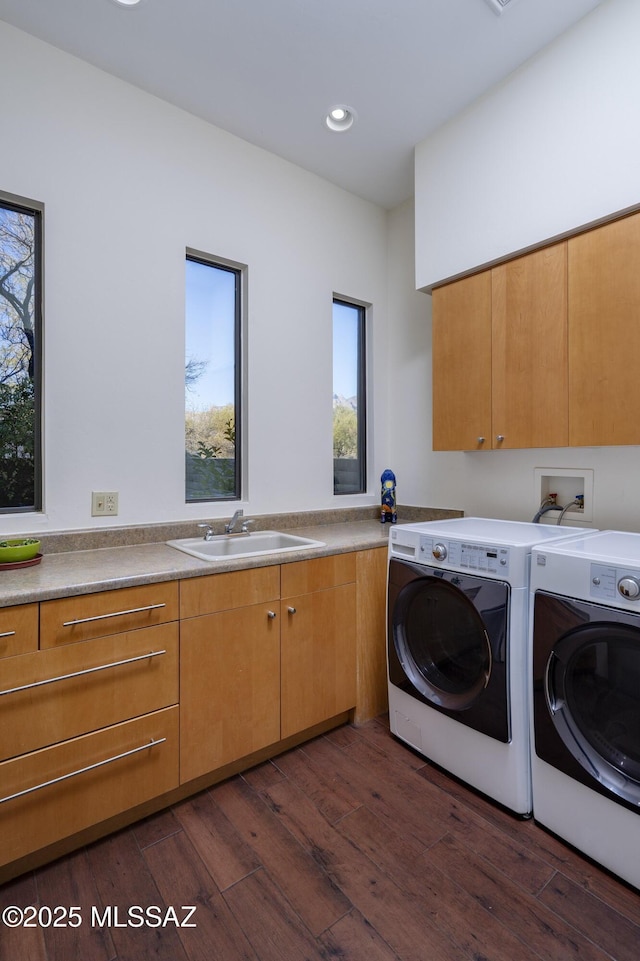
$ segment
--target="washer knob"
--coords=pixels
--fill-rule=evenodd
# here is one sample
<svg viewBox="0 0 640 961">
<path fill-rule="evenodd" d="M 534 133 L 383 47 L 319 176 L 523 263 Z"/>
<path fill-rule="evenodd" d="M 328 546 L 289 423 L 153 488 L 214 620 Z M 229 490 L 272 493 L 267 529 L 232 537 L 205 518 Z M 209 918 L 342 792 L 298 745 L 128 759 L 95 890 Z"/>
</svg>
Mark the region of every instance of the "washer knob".
<svg viewBox="0 0 640 961">
<path fill-rule="evenodd" d="M 441 543 L 437 543 L 433 546 L 432 553 L 434 558 L 438 560 L 444 560 L 447 556 L 447 549 L 445 545 Z"/>
<path fill-rule="evenodd" d="M 618 583 L 618 592 L 624 597 L 630 599 L 637 599 L 640 595 L 640 582 L 634 577 L 627 576 L 622 578 Z"/>
</svg>

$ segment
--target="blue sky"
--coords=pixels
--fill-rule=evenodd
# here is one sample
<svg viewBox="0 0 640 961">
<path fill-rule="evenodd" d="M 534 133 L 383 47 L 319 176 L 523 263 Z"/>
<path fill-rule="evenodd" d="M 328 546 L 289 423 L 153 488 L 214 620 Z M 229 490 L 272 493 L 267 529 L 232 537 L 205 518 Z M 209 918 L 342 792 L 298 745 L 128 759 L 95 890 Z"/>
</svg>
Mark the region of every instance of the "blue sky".
<svg viewBox="0 0 640 961">
<path fill-rule="evenodd" d="M 190 408 L 201 410 L 234 402 L 234 333 L 235 273 L 219 269 L 187 259 L 186 266 L 186 360 L 208 361 L 206 368 L 198 379 L 187 392 L 187 402 Z"/>
</svg>

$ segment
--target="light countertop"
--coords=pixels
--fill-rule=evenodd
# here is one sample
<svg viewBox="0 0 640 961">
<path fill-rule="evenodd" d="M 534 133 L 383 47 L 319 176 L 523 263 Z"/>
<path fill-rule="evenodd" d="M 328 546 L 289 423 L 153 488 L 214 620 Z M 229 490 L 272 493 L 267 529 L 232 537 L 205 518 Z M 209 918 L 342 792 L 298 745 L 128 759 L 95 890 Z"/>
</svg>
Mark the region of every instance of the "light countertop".
<svg viewBox="0 0 640 961">
<path fill-rule="evenodd" d="M 390 526 L 371 520 L 296 528 L 294 533 L 323 542 L 326 546 L 251 558 L 200 560 L 162 542 L 45 554 L 40 564 L 32 567 L 0 571 L 0 607 L 22 604 L 54 598 L 229 571 L 281 564 L 339 553 L 387 546 Z"/>
</svg>

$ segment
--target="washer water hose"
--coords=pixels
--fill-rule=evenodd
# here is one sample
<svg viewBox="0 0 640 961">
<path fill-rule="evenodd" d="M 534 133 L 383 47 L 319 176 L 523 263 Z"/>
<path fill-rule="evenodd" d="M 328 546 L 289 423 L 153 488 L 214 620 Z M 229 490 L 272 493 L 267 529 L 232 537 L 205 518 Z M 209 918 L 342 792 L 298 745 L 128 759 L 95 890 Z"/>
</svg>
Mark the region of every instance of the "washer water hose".
<svg viewBox="0 0 640 961">
<path fill-rule="evenodd" d="M 583 497 L 578 496 L 571 502 L 564 507 L 557 521 L 557 525 L 560 525 L 565 514 L 569 510 L 576 505 L 579 508 L 583 508 L 584 504 Z"/>
</svg>

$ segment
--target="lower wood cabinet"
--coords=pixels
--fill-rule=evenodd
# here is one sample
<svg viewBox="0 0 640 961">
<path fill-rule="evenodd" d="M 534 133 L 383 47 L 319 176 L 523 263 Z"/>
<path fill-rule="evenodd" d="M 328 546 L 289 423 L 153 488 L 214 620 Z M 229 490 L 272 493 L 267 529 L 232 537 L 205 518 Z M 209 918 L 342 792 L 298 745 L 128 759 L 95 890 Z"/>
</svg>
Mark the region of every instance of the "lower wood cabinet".
<svg viewBox="0 0 640 961">
<path fill-rule="evenodd" d="M 187 795 L 190 781 L 214 776 L 226 766 L 278 752 L 287 738 L 304 739 L 305 733 L 349 716 L 364 720 L 385 709 L 386 671 L 384 634 L 386 548 L 375 549 L 145 586 L 0 609 L 0 882 L 45 859 L 49 850 L 70 850 L 112 817 L 124 824 L 137 808 Z"/>
<path fill-rule="evenodd" d="M 280 605 L 277 601 L 186 619 L 181 625 L 181 736 L 180 769 L 181 782 L 187 782 L 278 741 L 280 737 L 280 629 L 278 617 Z"/>
<path fill-rule="evenodd" d="M 0 658 L 9 657 L 38 649 L 38 635 L 39 607 L 37 603 L 29 604 L 0 609 Z"/>
<path fill-rule="evenodd" d="M 356 707 L 356 571 L 354 554 L 344 554 L 267 568 L 186 580 L 181 586 L 181 781 L 185 783 Z"/>
<path fill-rule="evenodd" d="M 179 719 L 177 707 L 172 707 L 11 759 L 0 764 L 0 863 L 8 863 L 167 792 L 178 786 Z"/>
<path fill-rule="evenodd" d="M 302 563 L 306 565 L 321 565 L 315 569 L 310 566 L 304 574 L 310 573 L 315 587 L 324 584 L 322 588 L 305 593 L 284 597 L 282 603 L 281 650 L 281 737 L 286 738 L 356 706 L 356 595 L 354 554 L 336 556 L 337 562 L 322 565 L 322 561 L 335 561 L 332 557 Z M 297 586 L 298 572 L 282 567 L 283 594 L 289 585 Z"/>
<path fill-rule="evenodd" d="M 171 623 L 141 630 L 4 659 L 0 676 L 0 760 L 35 750 L 178 702 L 178 623 Z"/>
</svg>

